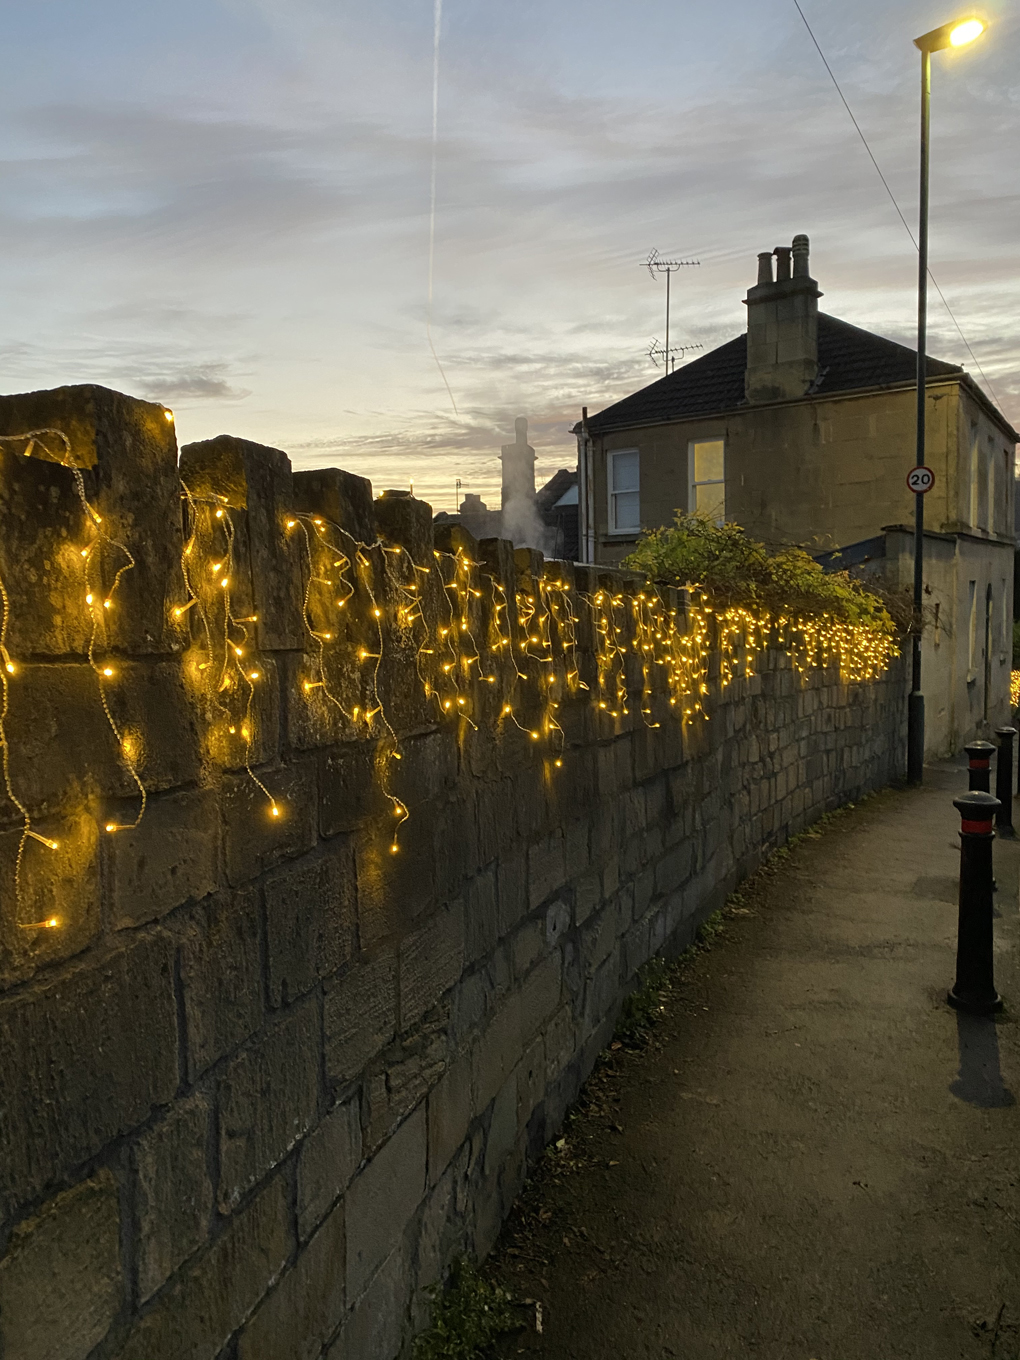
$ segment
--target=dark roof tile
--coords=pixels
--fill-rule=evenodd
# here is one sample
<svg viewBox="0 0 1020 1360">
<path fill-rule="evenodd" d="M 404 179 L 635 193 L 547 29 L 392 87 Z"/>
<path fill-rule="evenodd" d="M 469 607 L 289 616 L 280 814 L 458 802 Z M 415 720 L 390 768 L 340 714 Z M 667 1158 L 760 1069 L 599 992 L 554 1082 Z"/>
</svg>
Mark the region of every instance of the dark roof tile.
<svg viewBox="0 0 1020 1360">
<path fill-rule="evenodd" d="M 588 420 L 589 431 L 596 434 L 628 427 L 683 419 L 735 409 L 744 403 L 744 378 L 746 363 L 746 333 L 722 345 L 680 369 L 599 412 Z M 818 317 L 819 378 L 813 390 L 819 395 L 911 382 L 916 376 L 916 354 L 914 350 L 822 313 Z M 931 377 L 963 373 L 961 367 L 928 357 L 927 374 Z"/>
</svg>

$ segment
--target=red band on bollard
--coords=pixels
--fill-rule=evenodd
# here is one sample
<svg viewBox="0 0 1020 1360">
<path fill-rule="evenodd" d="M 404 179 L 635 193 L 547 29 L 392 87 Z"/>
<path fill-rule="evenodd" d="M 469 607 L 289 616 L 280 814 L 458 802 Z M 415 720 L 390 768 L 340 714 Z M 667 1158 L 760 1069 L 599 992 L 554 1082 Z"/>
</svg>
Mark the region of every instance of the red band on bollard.
<svg viewBox="0 0 1020 1360">
<path fill-rule="evenodd" d="M 990 758 L 971 758 L 970 763 L 970 769 L 990 769 Z"/>
<path fill-rule="evenodd" d="M 992 824 L 992 819 L 990 818 L 986 821 L 979 821 L 963 819 L 961 823 L 961 831 L 966 833 L 979 834 L 986 834 L 991 832 Z"/>
</svg>

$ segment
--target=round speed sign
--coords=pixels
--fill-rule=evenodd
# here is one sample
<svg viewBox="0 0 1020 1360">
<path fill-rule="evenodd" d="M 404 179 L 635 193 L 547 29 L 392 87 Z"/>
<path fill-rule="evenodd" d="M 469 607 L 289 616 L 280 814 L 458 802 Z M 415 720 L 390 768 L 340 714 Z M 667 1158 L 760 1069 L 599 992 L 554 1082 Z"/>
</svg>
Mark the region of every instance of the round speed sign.
<svg viewBox="0 0 1020 1360">
<path fill-rule="evenodd" d="M 935 477 L 931 468 L 924 465 L 917 465 L 909 472 L 906 479 L 909 490 L 917 494 L 924 494 L 931 490 L 934 485 Z"/>
</svg>

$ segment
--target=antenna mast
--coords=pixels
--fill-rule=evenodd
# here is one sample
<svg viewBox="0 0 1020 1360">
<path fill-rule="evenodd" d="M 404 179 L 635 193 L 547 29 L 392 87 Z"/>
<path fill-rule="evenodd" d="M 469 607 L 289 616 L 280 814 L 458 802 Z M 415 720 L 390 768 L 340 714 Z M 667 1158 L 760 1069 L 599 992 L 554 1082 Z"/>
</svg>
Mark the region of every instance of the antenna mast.
<svg viewBox="0 0 1020 1360">
<path fill-rule="evenodd" d="M 652 249 L 645 263 L 653 280 L 657 273 L 665 273 L 667 282 L 666 293 L 666 323 L 664 348 L 667 371 L 669 367 L 669 358 L 670 282 L 671 274 L 683 267 L 692 267 L 700 265 L 700 261 L 694 260 L 668 260 L 661 258 L 657 249 Z"/>
<path fill-rule="evenodd" d="M 657 355 L 662 357 L 668 372 L 675 371 L 675 355 L 679 354 L 682 358 L 689 351 L 698 350 L 704 348 L 700 343 L 683 346 L 672 346 L 667 349 L 659 344 L 658 339 L 654 337 L 647 352 L 654 365 L 658 367 Z"/>
</svg>

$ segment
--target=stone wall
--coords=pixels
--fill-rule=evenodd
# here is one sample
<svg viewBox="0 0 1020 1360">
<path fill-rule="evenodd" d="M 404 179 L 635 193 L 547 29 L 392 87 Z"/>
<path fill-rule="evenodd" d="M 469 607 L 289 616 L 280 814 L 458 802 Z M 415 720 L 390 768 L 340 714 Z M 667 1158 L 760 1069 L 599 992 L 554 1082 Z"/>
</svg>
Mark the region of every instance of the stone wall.
<svg viewBox="0 0 1020 1360">
<path fill-rule="evenodd" d="M 555 563 L 453 530 L 434 543 L 429 507 L 334 470 L 292 474 L 285 454 L 224 436 L 177 453 L 171 412 L 94 386 L 0 398 L 0 574 L 6 590 L 4 649 L 8 785 L 0 843 L 0 1349 L 3 1360 L 391 1360 L 425 1316 L 424 1293 L 457 1252 L 486 1253 L 532 1159 L 558 1128 L 641 965 L 658 951 L 676 950 L 762 856 L 823 811 L 893 778 L 902 764 L 902 672 L 849 686 L 831 669 L 798 677 L 783 650 L 758 654 L 756 675 L 720 682 L 733 660 L 696 641 L 698 610 L 672 593 L 653 601 L 634 578 Z"/>
</svg>

